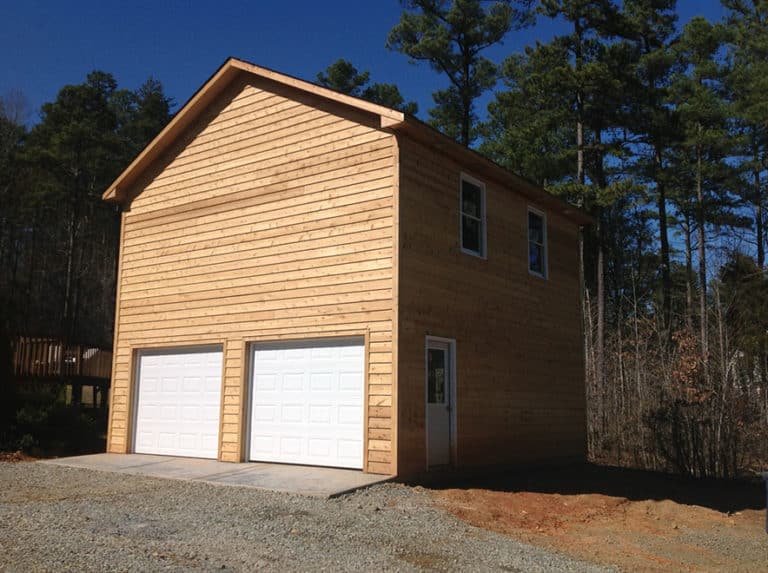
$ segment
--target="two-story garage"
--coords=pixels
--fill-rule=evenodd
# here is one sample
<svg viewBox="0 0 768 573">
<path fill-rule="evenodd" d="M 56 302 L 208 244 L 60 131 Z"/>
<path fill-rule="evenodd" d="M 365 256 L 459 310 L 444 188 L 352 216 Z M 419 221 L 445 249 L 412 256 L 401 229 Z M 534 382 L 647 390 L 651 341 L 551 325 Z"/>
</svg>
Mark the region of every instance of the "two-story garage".
<svg viewBox="0 0 768 573">
<path fill-rule="evenodd" d="M 122 209 L 108 451 L 357 468 L 367 472 L 408 476 L 439 466 L 465 467 L 578 459 L 585 457 L 585 397 L 579 303 L 578 232 L 590 219 L 574 208 L 405 114 L 231 58 L 221 67 L 104 193 Z"/>
</svg>

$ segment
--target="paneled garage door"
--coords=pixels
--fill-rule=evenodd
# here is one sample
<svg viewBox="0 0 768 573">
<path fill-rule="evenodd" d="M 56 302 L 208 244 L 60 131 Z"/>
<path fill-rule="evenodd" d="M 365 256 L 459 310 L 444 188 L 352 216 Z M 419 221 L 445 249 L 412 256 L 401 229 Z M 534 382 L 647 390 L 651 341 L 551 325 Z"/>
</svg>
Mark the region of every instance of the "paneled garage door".
<svg viewBox="0 0 768 573">
<path fill-rule="evenodd" d="M 150 352 L 140 354 L 138 360 L 138 389 L 136 410 L 134 451 L 138 453 L 171 455 L 214 459 L 218 457 L 219 423 L 221 396 L 222 354 L 221 350 L 197 349 L 198 350 Z"/>
<path fill-rule="evenodd" d="M 255 346 L 252 352 L 250 431 L 249 459 L 254 460 L 363 469 L 364 344 L 362 339 L 341 341 L 312 341 L 290 344 Z"/>
</svg>

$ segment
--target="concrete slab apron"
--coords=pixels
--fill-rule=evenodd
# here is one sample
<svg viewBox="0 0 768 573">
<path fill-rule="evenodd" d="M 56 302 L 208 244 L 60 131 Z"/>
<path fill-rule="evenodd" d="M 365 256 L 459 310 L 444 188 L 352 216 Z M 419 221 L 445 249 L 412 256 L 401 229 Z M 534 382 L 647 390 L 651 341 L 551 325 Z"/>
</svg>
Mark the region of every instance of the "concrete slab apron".
<svg viewBox="0 0 768 573">
<path fill-rule="evenodd" d="M 204 482 L 219 485 L 246 487 L 266 490 L 328 498 L 333 497 L 388 480 L 389 476 L 366 474 L 360 471 L 331 468 L 263 463 L 230 463 L 213 460 L 138 454 L 113 454 L 105 453 L 45 460 L 40 463 L 119 473 L 123 473 L 170 479 L 180 479 Z"/>
</svg>

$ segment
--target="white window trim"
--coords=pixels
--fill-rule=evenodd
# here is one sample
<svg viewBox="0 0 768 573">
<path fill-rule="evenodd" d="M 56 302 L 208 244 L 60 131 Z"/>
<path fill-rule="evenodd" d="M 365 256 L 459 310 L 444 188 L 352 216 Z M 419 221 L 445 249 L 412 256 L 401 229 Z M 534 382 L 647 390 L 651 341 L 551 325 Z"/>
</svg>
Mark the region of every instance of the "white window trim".
<svg viewBox="0 0 768 573">
<path fill-rule="evenodd" d="M 484 183 L 464 173 L 461 172 L 459 188 L 459 227 L 460 249 L 463 253 L 484 259 L 487 259 L 487 229 L 486 206 L 486 187 Z M 467 249 L 463 246 L 463 217 L 464 217 L 462 196 L 463 192 L 463 182 L 466 181 L 480 188 L 481 192 L 481 215 L 480 219 L 481 227 L 481 248 L 480 252 Z M 467 216 L 474 218 L 474 216 L 467 214 Z"/>
<path fill-rule="evenodd" d="M 548 230 L 547 217 L 544 212 L 529 205 L 526 214 L 526 255 L 525 260 L 528 261 L 528 271 L 530 275 L 542 278 L 546 280 L 549 276 L 548 267 L 549 262 L 548 249 Z M 529 213 L 534 213 L 542 218 L 543 228 L 543 241 L 542 245 L 543 249 L 543 274 L 532 270 L 530 264 L 530 234 Z"/>
</svg>

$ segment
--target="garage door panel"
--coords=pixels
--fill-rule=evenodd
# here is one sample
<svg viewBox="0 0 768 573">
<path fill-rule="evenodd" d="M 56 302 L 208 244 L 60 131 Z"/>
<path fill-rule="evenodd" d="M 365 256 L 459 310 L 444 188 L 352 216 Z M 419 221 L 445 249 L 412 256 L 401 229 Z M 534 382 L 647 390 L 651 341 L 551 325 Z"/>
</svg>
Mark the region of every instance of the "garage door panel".
<svg viewBox="0 0 768 573">
<path fill-rule="evenodd" d="M 140 453 L 208 458 L 218 458 L 219 426 L 221 391 L 222 351 L 169 351 L 143 354 L 139 355 L 135 435 L 135 452 Z"/>
<path fill-rule="evenodd" d="M 334 408 L 330 405 L 322 405 L 317 404 L 309 406 L 308 418 L 308 422 L 314 425 L 330 424 L 333 420 Z"/>
<path fill-rule="evenodd" d="M 251 435 L 304 436 L 308 438 L 313 437 L 335 439 L 342 439 L 362 441 L 362 433 L 357 434 L 358 425 L 349 424 L 348 426 L 340 428 L 338 424 L 334 423 L 322 423 L 312 425 L 310 433 L 307 430 L 305 422 L 295 423 L 278 422 L 274 423 L 265 422 L 253 427 Z"/>
<path fill-rule="evenodd" d="M 271 461 L 357 468 L 362 468 L 363 452 L 364 378 L 364 347 L 362 342 L 348 343 L 313 341 L 298 346 L 254 348 L 252 358 L 250 458 L 255 461 Z"/>
<path fill-rule="evenodd" d="M 252 436 L 251 441 L 251 461 L 266 461 L 354 468 L 360 469 L 362 465 L 362 441 L 356 438 L 347 440 L 341 439 L 336 435 L 331 435 L 326 438 L 319 436 L 308 437 L 304 435 L 281 435 L 272 434 Z"/>
</svg>

